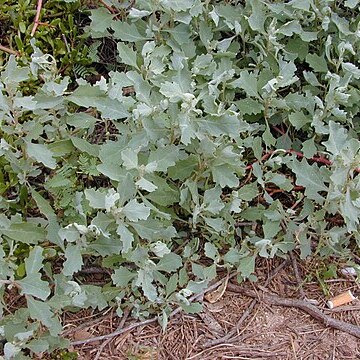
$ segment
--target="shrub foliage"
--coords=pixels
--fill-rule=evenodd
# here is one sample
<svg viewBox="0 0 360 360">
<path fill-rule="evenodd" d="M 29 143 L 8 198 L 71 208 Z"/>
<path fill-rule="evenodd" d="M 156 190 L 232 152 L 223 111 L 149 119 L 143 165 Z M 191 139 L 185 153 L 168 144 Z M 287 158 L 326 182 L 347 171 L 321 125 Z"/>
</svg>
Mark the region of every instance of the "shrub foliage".
<svg viewBox="0 0 360 360">
<path fill-rule="evenodd" d="M 179 305 L 187 312 L 201 311 L 201 304 L 189 302 L 190 295 L 200 292 L 223 270 L 237 269 L 240 279 L 256 280 L 254 271 L 256 257 L 285 257 L 290 250 L 299 249 L 302 259 L 312 255 L 350 257 L 359 247 L 360 191 L 359 170 L 360 42 L 360 19 L 357 1 L 309 0 L 276 1 L 140 0 L 120 16 L 100 7 L 91 11 L 91 24 L 86 30 L 94 41 L 107 39 L 116 45 L 118 69 L 89 82 L 59 76 L 56 59 L 43 53 L 33 42 L 32 60 L 20 66 L 12 56 L 0 74 L 0 237 L 0 284 L 1 304 L 0 336 L 7 340 L 4 348 L 5 358 L 31 358 L 31 353 L 40 353 L 67 345 L 60 337 L 62 312 L 90 308 L 101 310 L 114 305 L 119 315 L 131 304 L 133 316 L 143 318 L 158 313 L 163 327 L 172 308 Z M 109 271 L 102 287 L 87 281 L 86 270 L 95 266 Z M 15 296 L 19 304 L 13 309 Z"/>
</svg>

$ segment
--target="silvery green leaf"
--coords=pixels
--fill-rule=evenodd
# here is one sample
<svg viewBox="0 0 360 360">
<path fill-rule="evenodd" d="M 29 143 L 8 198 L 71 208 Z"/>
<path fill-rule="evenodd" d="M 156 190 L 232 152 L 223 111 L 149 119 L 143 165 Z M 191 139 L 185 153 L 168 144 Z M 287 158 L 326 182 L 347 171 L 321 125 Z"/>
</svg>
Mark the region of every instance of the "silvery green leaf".
<svg viewBox="0 0 360 360">
<path fill-rule="evenodd" d="M 4 346 L 4 354 L 5 358 L 3 359 L 8 360 L 15 359 L 17 355 L 21 352 L 21 347 L 15 345 L 10 342 L 6 342 Z"/>
<path fill-rule="evenodd" d="M 99 8 L 91 10 L 91 16 L 90 14 L 91 24 L 91 31 L 93 32 L 97 32 L 105 35 L 108 33 L 107 30 L 110 26 L 113 16 L 108 10 L 102 7 L 99 7 Z"/>
<path fill-rule="evenodd" d="M 126 204 L 122 211 L 122 213 L 126 216 L 129 221 L 133 221 L 136 222 L 140 220 L 145 220 L 149 217 L 150 213 L 150 209 L 147 207 L 142 203 L 138 203 L 137 200 L 133 199 Z"/>
<path fill-rule="evenodd" d="M 151 301 L 155 302 L 158 296 L 158 294 L 156 288 L 152 283 L 154 279 L 153 280 L 152 274 L 142 269 L 141 268 L 138 272 L 138 276 L 136 281 L 136 285 L 141 287 L 143 291 L 145 296 Z"/>
<path fill-rule="evenodd" d="M 206 190 L 204 194 L 204 210 L 209 212 L 215 215 L 219 213 L 225 206 L 221 199 L 222 192 L 221 188 L 217 186 L 211 189 Z"/>
<path fill-rule="evenodd" d="M 127 22 L 121 21 L 113 21 L 109 24 L 114 32 L 114 37 L 123 41 L 134 42 L 142 41 L 147 40 L 147 37 L 141 35 L 135 23 L 129 24 Z"/>
<path fill-rule="evenodd" d="M 151 251 L 158 257 L 162 258 L 165 255 L 170 253 L 171 252 L 169 248 L 168 248 L 166 244 L 160 241 L 158 241 L 150 245 L 150 247 Z"/>
<path fill-rule="evenodd" d="M 41 274 L 39 273 L 31 273 L 21 280 L 17 281 L 21 289 L 21 293 L 27 295 L 31 295 L 36 297 L 42 300 L 46 300 L 46 299 L 50 294 L 50 289 L 49 284 L 45 281 L 41 280 Z"/>
<path fill-rule="evenodd" d="M 25 264 L 26 274 L 28 275 L 39 272 L 42 267 L 43 255 L 42 256 L 43 250 L 40 246 L 35 246 L 30 252 L 28 258 L 25 259 Z"/>
<path fill-rule="evenodd" d="M 160 2 L 165 8 L 169 8 L 177 12 L 184 11 L 188 10 L 189 9 L 194 5 L 194 1 L 192 0 L 160 0 Z"/>
<path fill-rule="evenodd" d="M 36 144 L 29 142 L 27 143 L 26 143 L 28 155 L 34 159 L 35 160 L 42 163 L 47 167 L 53 169 L 57 168 L 56 167 L 56 161 L 53 157 L 53 153 L 52 152 L 46 145 L 42 144 Z"/>
<path fill-rule="evenodd" d="M 348 135 L 346 129 L 338 123 L 334 122 L 335 121 L 330 121 L 329 124 L 329 137 L 327 141 L 323 142 L 323 143 L 327 149 L 332 155 L 336 156 L 340 154 L 343 148 L 347 145 Z"/>
<path fill-rule="evenodd" d="M 41 301 L 37 301 L 30 296 L 27 299 L 27 303 L 30 315 L 32 319 L 40 321 L 50 330 L 51 335 L 56 336 L 62 331 L 62 327 L 60 322 L 51 310 L 49 305 L 46 303 Z"/>
<path fill-rule="evenodd" d="M 359 79 L 360 77 L 360 69 L 355 65 L 351 63 L 347 62 L 343 63 L 342 64 L 342 68 L 346 71 L 347 71 L 352 74 L 355 79 Z"/>
<path fill-rule="evenodd" d="M 314 200 L 320 203 L 322 203 L 324 199 L 319 193 L 321 190 L 326 192 L 330 189 L 324 184 L 324 177 L 320 174 L 320 170 L 315 163 L 311 167 L 305 159 L 300 162 L 294 159 L 289 165 L 289 166 L 296 175 L 296 184 L 300 185 L 305 187 L 305 193 L 309 198 Z"/>
<path fill-rule="evenodd" d="M 46 236 L 46 232 L 44 228 L 40 227 L 33 223 L 27 222 L 22 223 L 12 223 L 8 229 L 1 229 L 0 232 L 4 235 L 17 242 L 28 244 L 37 244 L 45 240 Z"/>
<path fill-rule="evenodd" d="M 81 269 L 83 262 L 81 253 L 80 248 L 78 245 L 68 244 L 65 250 L 65 254 L 66 260 L 63 265 L 63 274 L 66 276 L 70 276 Z"/>
<path fill-rule="evenodd" d="M 29 72 L 30 74 L 29 68 L 25 67 L 21 67 L 17 66 L 17 63 L 14 55 L 10 55 L 8 62 L 7 62 L 5 70 L 1 73 L 1 77 L 0 78 L 4 84 L 8 86 L 12 86 L 16 85 L 21 82 L 27 80 L 29 77 Z"/>
<path fill-rule="evenodd" d="M 225 164 L 223 165 L 217 166 L 212 168 L 212 172 L 214 180 L 214 181 L 222 187 L 226 187 L 227 186 L 231 188 L 237 187 L 239 184 L 239 180 L 234 171 L 229 165 Z"/>
<path fill-rule="evenodd" d="M 244 90 L 249 97 L 258 97 L 257 82 L 257 77 L 254 73 L 250 73 L 246 70 L 245 70 L 240 73 L 240 75 L 239 79 L 234 80 L 230 85 L 235 88 L 240 88 Z"/>
<path fill-rule="evenodd" d="M 35 110 L 37 106 L 37 101 L 35 101 L 33 96 L 24 96 L 20 97 L 15 97 L 14 100 L 14 106 L 18 108 L 22 108 L 26 110 Z"/>
<path fill-rule="evenodd" d="M 137 63 L 137 57 L 136 53 L 132 48 L 128 46 L 123 43 L 119 42 L 117 45 L 117 47 L 118 53 L 121 59 L 122 63 L 129 65 L 133 67 L 138 68 Z"/>
<path fill-rule="evenodd" d="M 175 165 L 176 161 L 180 160 L 180 151 L 178 146 L 172 145 L 168 145 L 170 146 L 160 147 L 155 150 L 156 151 L 151 151 L 148 161 L 149 163 L 152 162 L 156 162 L 156 170 L 159 171 L 167 171 L 168 168 Z"/>
<path fill-rule="evenodd" d="M 135 184 L 136 185 L 141 189 L 149 192 L 150 193 L 156 190 L 158 187 L 151 182 L 142 177 L 142 178 L 138 180 Z"/>
<path fill-rule="evenodd" d="M 126 168 L 128 170 L 134 169 L 138 167 L 138 151 L 136 151 L 130 148 L 126 148 L 128 149 L 124 149 L 121 153 L 121 157 L 123 161 L 123 164 Z"/>
<path fill-rule="evenodd" d="M 85 194 L 85 198 L 89 201 L 90 206 L 95 209 L 105 209 L 105 201 L 106 193 L 102 191 L 93 189 L 94 188 L 89 188 L 91 189 L 85 189 L 84 194 Z"/>
<path fill-rule="evenodd" d="M 36 191 L 33 189 L 31 189 L 31 192 L 32 196 L 36 203 L 40 211 L 48 220 L 57 218 L 56 217 L 56 215 L 54 211 L 47 200 Z"/>
<path fill-rule="evenodd" d="M 110 256 L 115 254 L 119 254 L 121 249 L 121 245 L 119 241 L 115 241 L 113 237 L 100 236 L 88 246 L 92 249 L 93 249 L 102 256 L 104 257 L 106 256 Z"/>
<path fill-rule="evenodd" d="M 304 141 L 302 145 L 302 151 L 304 154 L 306 158 L 310 158 L 314 156 L 315 155 L 317 151 L 317 147 L 316 147 L 314 142 L 314 138 L 311 138 L 311 139 Z"/>
<path fill-rule="evenodd" d="M 66 123 L 77 128 L 84 129 L 92 129 L 95 125 L 98 120 L 94 117 L 88 114 L 84 113 L 75 113 L 71 114 L 66 115 Z"/>
<path fill-rule="evenodd" d="M 185 24 L 180 24 L 169 30 L 167 30 L 172 36 L 175 41 L 180 45 L 182 45 L 187 43 L 191 40 L 190 39 L 191 34 L 189 26 Z"/>
<path fill-rule="evenodd" d="M 163 256 L 157 264 L 155 268 L 159 271 L 163 271 L 169 273 L 171 273 L 177 271 L 182 265 L 182 260 L 180 256 L 174 253 L 170 253 L 163 255 Z"/>
<path fill-rule="evenodd" d="M 219 233 L 223 231 L 225 231 L 225 221 L 221 218 L 215 218 L 203 217 L 203 218 L 208 226 L 209 226 L 217 232 Z"/>
<path fill-rule="evenodd" d="M 204 247 L 205 253 L 205 255 L 209 258 L 210 258 L 216 262 L 218 261 L 219 257 L 219 253 L 216 247 L 216 246 L 209 242 L 207 242 Z"/>
<path fill-rule="evenodd" d="M 307 124 L 311 123 L 311 117 L 307 116 L 301 111 L 297 111 L 292 113 L 288 116 L 290 122 L 295 128 L 299 130 Z"/>
<path fill-rule="evenodd" d="M 358 0 L 346 0 L 345 2 L 345 6 L 346 6 L 352 9 L 356 7 L 359 3 L 360 1 Z"/>
<path fill-rule="evenodd" d="M 243 278 L 248 278 L 255 270 L 255 261 L 256 257 L 255 255 L 251 255 L 249 256 L 243 257 L 239 259 L 238 271 L 240 272 L 241 276 L 245 277 Z"/>
<path fill-rule="evenodd" d="M 349 188 L 346 191 L 345 198 L 340 205 L 341 210 L 343 215 L 345 219 L 346 224 L 349 231 L 357 231 L 359 225 L 360 213 L 360 204 L 359 199 L 358 202 L 358 206 L 355 206 L 356 202 L 356 198 L 357 199 L 359 198 L 359 194 L 355 192 L 351 192 Z"/>
<path fill-rule="evenodd" d="M 84 139 L 77 137 L 70 137 L 71 141 L 75 147 L 79 150 L 84 152 L 92 156 L 97 157 L 99 153 L 99 145 L 90 143 Z"/>
<path fill-rule="evenodd" d="M 307 71 L 303 71 L 303 74 L 306 81 L 313 86 L 318 87 L 316 86 L 321 86 L 321 85 L 313 72 Z"/>
<path fill-rule="evenodd" d="M 122 245 L 122 253 L 126 253 L 130 250 L 132 249 L 132 245 L 134 240 L 134 236 L 132 232 L 128 230 L 128 229 L 124 224 L 120 224 L 117 228 L 116 232 L 120 237 L 120 238 Z"/>
<path fill-rule="evenodd" d="M 168 173 L 170 177 L 174 180 L 184 180 L 190 176 L 198 166 L 198 161 L 197 157 L 193 154 L 190 154 L 186 159 L 177 161 L 175 166 L 168 168 Z"/>
<path fill-rule="evenodd" d="M 140 10 L 133 7 L 129 10 L 129 14 L 128 17 L 131 18 L 136 19 L 145 17 L 151 14 L 151 12 L 146 10 Z"/>
<path fill-rule="evenodd" d="M 324 73 L 328 72 L 327 62 L 326 61 L 324 57 L 325 56 L 319 56 L 316 54 L 309 53 L 306 57 L 306 62 L 317 72 Z"/>
<path fill-rule="evenodd" d="M 117 269 L 115 269 L 114 273 L 111 277 L 115 285 L 121 287 L 126 287 L 129 283 L 132 280 L 136 277 L 136 273 L 134 272 L 132 272 L 128 269 L 124 267 L 120 267 Z"/>
<path fill-rule="evenodd" d="M 250 17 L 248 19 L 249 24 L 252 30 L 262 32 L 264 32 L 264 24 L 266 19 L 266 15 L 264 11 L 263 3 L 259 0 L 252 0 L 250 3 L 252 10 Z"/>
<path fill-rule="evenodd" d="M 71 95 L 67 97 L 67 100 L 72 102 L 76 104 L 87 108 L 92 107 L 97 108 L 102 114 L 104 118 L 114 119 L 114 120 L 126 118 L 129 114 L 124 104 L 117 100 L 118 99 L 113 99 L 106 95 L 100 88 L 96 86 L 84 85 L 80 85 Z"/>
</svg>

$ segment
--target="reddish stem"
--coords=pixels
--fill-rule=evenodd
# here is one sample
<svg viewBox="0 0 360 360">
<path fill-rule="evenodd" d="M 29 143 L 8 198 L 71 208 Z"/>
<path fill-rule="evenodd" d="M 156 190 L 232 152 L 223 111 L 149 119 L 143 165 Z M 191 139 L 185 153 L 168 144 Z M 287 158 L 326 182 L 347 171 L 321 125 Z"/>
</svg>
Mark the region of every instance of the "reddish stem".
<svg viewBox="0 0 360 360">
<path fill-rule="evenodd" d="M 35 36 L 34 35 L 39 24 L 39 20 L 42 6 L 43 0 L 38 0 L 37 4 L 36 15 L 34 22 L 33 28 L 31 32 L 31 36 Z"/>
<path fill-rule="evenodd" d="M 332 165 L 332 162 L 329 160 L 321 156 L 315 156 L 308 159 L 315 162 L 330 166 Z M 294 154 L 299 157 L 302 158 L 306 156 L 301 152 L 291 149 L 286 151 L 287 154 Z M 260 158 L 260 162 L 267 160 L 274 152 L 273 150 L 268 151 L 270 152 L 265 153 L 261 159 Z M 257 160 L 254 162 L 246 166 L 246 170 L 248 170 L 252 169 L 253 165 L 259 161 Z M 356 169 L 356 171 L 359 171 L 359 169 Z"/>
</svg>

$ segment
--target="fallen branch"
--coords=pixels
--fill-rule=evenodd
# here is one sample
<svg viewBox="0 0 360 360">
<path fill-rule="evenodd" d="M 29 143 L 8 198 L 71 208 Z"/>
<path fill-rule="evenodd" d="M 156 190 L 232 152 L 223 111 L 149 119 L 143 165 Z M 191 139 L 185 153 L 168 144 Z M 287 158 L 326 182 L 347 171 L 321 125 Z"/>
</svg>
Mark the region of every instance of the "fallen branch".
<svg viewBox="0 0 360 360">
<path fill-rule="evenodd" d="M 78 345 L 85 345 L 97 341 L 106 340 L 125 333 L 130 331 L 136 328 L 140 327 L 154 323 L 158 321 L 158 317 L 154 317 L 154 318 L 135 323 L 131 324 L 125 328 L 119 329 L 111 333 L 104 335 L 83 340 L 71 342 L 71 345 L 75 346 Z M 226 278 L 225 278 L 218 281 L 200 293 L 196 294 L 189 298 L 190 302 L 197 300 L 202 297 L 205 293 L 209 292 L 219 287 L 223 282 Z M 182 311 L 181 306 L 172 311 L 168 318 L 170 318 Z M 229 280 L 238 274 L 235 272 L 228 277 Z"/>
<path fill-rule="evenodd" d="M 297 308 L 307 313 L 327 326 L 340 330 L 356 337 L 360 339 L 360 328 L 359 326 L 335 319 L 329 316 L 324 314 L 320 309 L 304 300 L 300 300 L 287 298 L 282 298 L 276 295 L 270 294 L 262 293 L 260 298 L 258 293 L 241 287 L 232 283 L 228 283 L 227 289 L 234 292 L 239 293 L 252 298 L 257 299 L 271 305 Z"/>
<path fill-rule="evenodd" d="M 2 45 L 0 45 L 0 51 L 3 51 L 13 55 L 19 56 L 19 53 L 16 51 L 6 47 Z"/>
<path fill-rule="evenodd" d="M 31 37 L 33 37 L 39 24 L 39 20 L 42 7 L 43 0 L 38 0 L 37 5 L 36 14 L 33 27 L 31 33 Z"/>
</svg>

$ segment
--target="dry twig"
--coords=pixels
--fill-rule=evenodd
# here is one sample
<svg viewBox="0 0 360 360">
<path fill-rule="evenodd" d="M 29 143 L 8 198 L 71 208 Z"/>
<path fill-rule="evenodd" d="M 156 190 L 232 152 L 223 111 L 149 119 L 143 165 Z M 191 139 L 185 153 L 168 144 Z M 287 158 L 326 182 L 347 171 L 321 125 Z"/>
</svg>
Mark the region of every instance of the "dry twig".
<svg viewBox="0 0 360 360">
<path fill-rule="evenodd" d="M 290 251 L 289 255 L 291 260 L 294 271 L 295 277 L 297 282 L 298 288 L 301 298 L 301 299 L 305 299 L 306 297 L 304 290 L 302 286 L 302 282 L 298 267 L 297 261 L 292 251 Z"/>
<path fill-rule="evenodd" d="M 320 321 L 325 325 L 345 332 L 358 338 L 360 338 L 360 327 L 356 325 L 344 322 L 345 321 L 338 320 L 326 315 L 319 309 L 315 306 L 303 300 L 292 299 L 288 298 L 282 298 L 276 295 L 270 294 L 262 293 L 260 298 L 256 292 L 246 289 L 234 284 L 229 283 L 227 288 L 231 291 L 242 294 L 246 296 L 251 297 L 259 301 L 263 301 L 268 304 L 271 305 L 289 307 L 294 307 L 299 309 L 307 313 L 316 319 Z"/>
<path fill-rule="evenodd" d="M 19 56 L 19 53 L 16 51 L 4 46 L 0 44 L 0 51 L 3 51 L 13 55 Z"/>
</svg>

